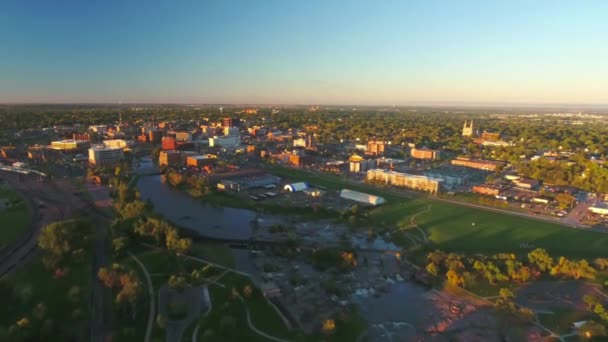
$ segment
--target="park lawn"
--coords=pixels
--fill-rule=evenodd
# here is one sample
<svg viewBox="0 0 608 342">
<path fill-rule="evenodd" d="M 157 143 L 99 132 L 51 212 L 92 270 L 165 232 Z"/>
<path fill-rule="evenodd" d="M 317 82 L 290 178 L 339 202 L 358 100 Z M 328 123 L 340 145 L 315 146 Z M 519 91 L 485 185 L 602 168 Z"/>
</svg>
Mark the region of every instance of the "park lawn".
<svg viewBox="0 0 608 342">
<path fill-rule="evenodd" d="M 212 311 L 207 315 L 202 317 L 194 324 L 189 327 L 184 336 L 190 337 L 197 324 L 201 326 L 198 339 L 208 341 L 224 341 L 228 340 L 251 341 L 267 341 L 267 339 L 259 335 L 250 329 L 247 324 L 245 304 L 249 309 L 252 323 L 257 329 L 274 336 L 290 340 L 297 336 L 297 332 L 290 332 L 274 309 L 264 298 L 259 290 L 255 288 L 249 279 L 237 274 L 232 273 L 225 276 L 219 281 L 227 287 L 223 288 L 214 284 L 210 284 L 209 288 L 212 304 Z M 231 296 L 233 287 L 243 295 L 243 288 L 247 285 L 252 285 L 254 291 L 250 298 L 244 298 L 244 302 Z M 234 325 L 230 328 L 223 327 L 222 320 L 226 320 L 234 320 Z M 208 331 L 212 331 L 213 337 L 203 336 Z"/>
<path fill-rule="evenodd" d="M 210 285 L 209 288 L 212 304 L 212 310 L 208 315 L 201 317 L 199 321 L 200 327 L 198 337 L 198 341 L 225 341 L 229 340 L 238 341 L 267 341 L 267 339 L 250 330 L 247 324 L 245 309 L 243 304 L 240 300 L 231 298 L 231 289 L 227 288 L 222 288 L 215 285 Z M 226 321 L 233 321 L 234 325 L 226 323 Z M 191 336 L 188 332 L 184 336 Z M 224 326 L 221 322 L 224 321 Z"/>
<path fill-rule="evenodd" d="M 364 320 L 357 312 L 354 312 L 347 317 L 343 317 L 336 320 L 336 328 L 334 332 L 327 338 L 328 341 L 341 342 L 357 341 L 357 338 L 367 329 L 368 325 Z"/>
<path fill-rule="evenodd" d="M 499 252 L 510 252 L 520 254 L 528 253 L 532 248 L 522 248 L 520 244 L 525 243 L 536 248 L 544 248 L 553 255 L 580 258 L 589 258 L 605 256 L 605 247 L 608 243 L 608 234 L 574 229 L 546 222 L 473 208 L 464 207 L 440 202 L 433 202 L 430 211 L 417 217 L 417 223 L 426 231 L 429 238 L 440 249 L 460 252 L 493 254 Z"/>
<path fill-rule="evenodd" d="M 566 334 L 571 332 L 573 328 L 572 323 L 582 321 L 594 319 L 594 315 L 588 312 L 570 309 L 554 309 L 552 314 L 538 314 L 538 318 L 541 324 L 553 331 L 560 334 Z"/>
<path fill-rule="evenodd" d="M 402 199 L 402 200 L 371 209 L 369 213 L 370 221 L 378 223 L 379 229 L 391 229 L 407 227 L 412 216 L 421 213 L 416 218 L 416 222 L 426 233 L 434 248 L 452 252 L 492 254 L 500 252 L 510 252 L 518 254 L 527 254 L 532 248 L 523 248 L 522 243 L 538 248 L 546 248 L 551 255 L 579 258 L 592 258 L 605 256 L 605 247 L 608 243 L 608 234 L 574 229 L 556 224 L 475 208 L 466 207 L 433 200 L 428 198 Z M 430 206 L 429 212 L 422 212 Z"/>
<path fill-rule="evenodd" d="M 7 188 L 0 187 L 0 200 L 8 200 L 13 204 L 7 208 L 0 208 L 0 247 L 16 240 L 25 232 L 30 222 L 30 213 L 26 204 L 18 194 Z"/>
<path fill-rule="evenodd" d="M 191 248 L 188 254 L 226 267 L 234 267 L 234 257 L 229 247 L 225 245 L 204 243 L 193 243 Z"/>
<path fill-rule="evenodd" d="M 91 289 L 91 254 L 87 253 L 81 262 L 71 265 L 63 277 L 56 279 L 52 271 L 49 271 L 44 267 L 40 253 L 36 255 L 27 263 L 2 280 L 13 286 L 17 293 L 30 292 L 29 299 L 25 302 L 9 304 L 3 298 L 4 304 L 0 306 L 0 322 L 7 327 L 23 317 L 29 318 L 35 324 L 32 312 L 34 307 L 42 302 L 47 309 L 44 319 L 50 319 L 52 323 L 51 335 L 57 340 L 68 340 L 76 335 L 80 341 L 88 338 L 87 321 L 90 315 L 89 304 Z M 74 304 L 68 300 L 68 291 L 76 285 L 80 288 L 80 302 Z"/>
<path fill-rule="evenodd" d="M 351 184 L 343 178 L 329 174 L 318 175 L 305 171 L 270 165 L 265 168 L 274 174 L 296 181 L 305 181 L 335 190 L 349 188 L 382 196 L 387 199 L 387 204 L 372 209 L 368 212 L 369 220 L 377 225 L 378 229 L 406 228 L 412 215 L 424 210 L 431 204 L 431 211 L 417 216 L 416 221 L 427 233 L 430 241 L 434 243 L 436 248 L 456 252 L 493 254 L 499 252 L 511 252 L 523 255 L 531 250 L 520 247 L 523 242 L 534 247 L 545 248 L 553 255 L 580 258 L 591 258 L 605 256 L 605 247 L 608 243 L 608 234 L 591 232 L 533 219 L 447 203 L 424 197 L 409 198 L 406 194 L 399 196 L 384 189 L 362 184 Z"/>
</svg>

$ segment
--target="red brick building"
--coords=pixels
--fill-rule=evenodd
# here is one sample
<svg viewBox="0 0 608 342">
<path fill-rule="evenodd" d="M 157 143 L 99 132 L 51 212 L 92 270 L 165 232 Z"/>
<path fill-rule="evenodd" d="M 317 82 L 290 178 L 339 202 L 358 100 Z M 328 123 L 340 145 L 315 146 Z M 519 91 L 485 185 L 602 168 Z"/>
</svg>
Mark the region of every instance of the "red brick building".
<svg viewBox="0 0 608 342">
<path fill-rule="evenodd" d="M 166 151 L 173 150 L 177 150 L 178 148 L 178 144 L 176 139 L 172 137 L 163 137 L 162 140 L 162 149 Z"/>
</svg>

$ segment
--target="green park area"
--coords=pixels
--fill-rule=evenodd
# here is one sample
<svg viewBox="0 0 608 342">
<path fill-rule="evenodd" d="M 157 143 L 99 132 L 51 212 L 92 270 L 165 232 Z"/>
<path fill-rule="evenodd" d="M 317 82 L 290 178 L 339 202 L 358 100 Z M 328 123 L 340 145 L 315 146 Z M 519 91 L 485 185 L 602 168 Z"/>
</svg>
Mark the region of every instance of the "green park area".
<svg viewBox="0 0 608 342">
<path fill-rule="evenodd" d="M 411 217 L 419 212 L 415 219 L 416 224 L 424 230 L 429 240 L 436 248 L 447 251 L 490 254 L 504 252 L 524 254 L 535 248 L 545 248 L 551 255 L 584 258 L 605 256 L 605 247 L 608 243 L 608 234 L 582 230 L 548 222 L 512 215 L 436 201 L 426 198 L 405 199 L 372 209 L 369 214 L 370 222 L 378 222 L 381 226 L 401 228 L 404 230 L 411 229 Z"/>
<path fill-rule="evenodd" d="M 29 213 L 27 205 L 21 197 L 11 190 L 0 186 L 0 247 L 17 239 L 27 228 L 29 221 Z"/>
<path fill-rule="evenodd" d="M 438 249 L 457 252 L 490 254 L 502 252 L 525 254 L 535 248 L 545 248 L 551 255 L 582 258 L 601 257 L 606 256 L 605 247 L 608 243 L 608 234 L 573 228 L 559 224 L 499 212 L 449 203 L 430 197 L 397 191 L 396 189 L 380 188 L 360 183 L 354 184 L 338 176 L 323 174 L 314 174 L 299 170 L 293 170 L 272 165 L 268 170 L 274 174 L 296 181 L 307 181 L 314 185 L 320 185 L 332 190 L 347 188 L 382 196 L 387 200 L 386 204 L 370 210 L 366 213 L 367 219 L 359 223 L 381 232 L 392 232 L 407 231 L 413 228 L 411 218 L 415 215 L 415 223 L 424 230 L 430 242 Z M 405 247 L 409 247 L 408 240 L 395 239 Z"/>
<path fill-rule="evenodd" d="M 14 272 L 0 280 L 0 294 L 2 301 L 0 308 L 0 341 L 83 340 L 87 338 L 90 308 L 91 274 L 91 254 L 87 248 L 88 233 L 87 224 L 74 220 L 55 223 L 44 228 L 39 239 L 40 252 L 33 255 L 26 263 L 17 266 Z"/>
</svg>

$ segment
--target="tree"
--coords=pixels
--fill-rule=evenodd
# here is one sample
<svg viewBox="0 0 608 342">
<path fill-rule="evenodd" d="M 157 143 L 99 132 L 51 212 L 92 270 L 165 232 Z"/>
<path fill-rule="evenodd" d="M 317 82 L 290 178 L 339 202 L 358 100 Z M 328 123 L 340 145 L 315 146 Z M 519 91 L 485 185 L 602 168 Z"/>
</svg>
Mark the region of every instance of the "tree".
<svg viewBox="0 0 608 342">
<path fill-rule="evenodd" d="M 524 283 L 531 279 L 532 275 L 532 273 L 529 267 L 527 266 L 521 266 L 513 276 L 513 280 Z"/>
<path fill-rule="evenodd" d="M 464 263 L 462 262 L 462 258 L 460 255 L 453 253 L 449 253 L 446 258 L 444 262 L 447 269 L 450 270 L 454 270 L 456 271 L 464 269 Z"/>
<path fill-rule="evenodd" d="M 336 329 L 336 325 L 334 320 L 332 319 L 327 319 L 323 322 L 323 326 L 322 328 L 323 332 L 327 334 L 331 334 Z"/>
<path fill-rule="evenodd" d="M 461 286 L 464 282 L 464 281 L 463 277 L 458 274 L 455 270 L 449 270 L 446 274 L 446 278 L 449 285 L 454 286 Z"/>
<path fill-rule="evenodd" d="M 436 251 L 431 252 L 427 255 L 427 259 L 432 263 L 436 265 L 438 265 L 442 264 L 446 257 L 446 253 L 442 251 L 438 250 L 434 250 Z"/>
<path fill-rule="evenodd" d="M 553 265 L 553 258 L 550 257 L 546 250 L 540 248 L 536 248 L 528 254 L 528 258 L 531 264 L 536 265 L 540 271 L 544 272 L 550 270 Z"/>
<path fill-rule="evenodd" d="M 510 290 L 506 288 L 501 288 L 499 291 L 499 297 L 496 302 L 496 307 L 499 309 L 506 310 L 511 312 L 515 312 L 516 310 L 516 305 L 513 300 L 514 299 L 514 295 L 511 290 Z"/>
<path fill-rule="evenodd" d="M 245 286 L 243 289 L 243 296 L 246 298 L 250 298 L 252 296 L 253 292 L 253 289 L 250 284 L 246 285 Z"/>
<path fill-rule="evenodd" d="M 148 236 L 153 237 L 158 245 L 162 245 L 164 241 L 166 233 L 168 230 L 172 229 L 171 225 L 167 222 L 163 220 L 155 218 L 146 218 L 148 219 L 138 221 L 135 225 L 134 232 L 141 236 Z"/>
<path fill-rule="evenodd" d="M 169 251 L 174 253 L 177 255 L 181 255 L 186 254 L 190 250 L 192 243 L 191 239 L 185 238 L 180 238 L 177 230 L 173 228 L 170 228 L 165 231 L 166 246 Z"/>
<path fill-rule="evenodd" d="M 564 257 L 560 257 L 558 263 L 551 269 L 550 274 L 554 276 L 571 277 L 577 280 L 581 278 L 588 279 L 595 279 L 596 274 L 596 270 L 591 266 L 590 266 L 586 260 L 574 261 L 569 260 Z"/>
<path fill-rule="evenodd" d="M 570 194 L 566 193 L 560 193 L 555 196 L 555 200 L 558 202 L 558 206 L 562 209 L 565 209 L 569 207 L 573 204 L 576 199 L 575 197 Z"/>
<path fill-rule="evenodd" d="M 68 261 L 81 260 L 84 253 L 84 248 L 88 240 L 88 236 L 90 232 L 88 225 L 81 221 L 72 220 L 58 222 L 52 223 L 43 228 L 38 239 L 38 245 L 44 251 L 43 261 L 48 268 L 55 268 L 60 264 Z"/>
<path fill-rule="evenodd" d="M 130 240 L 127 236 L 123 236 L 121 237 L 113 238 L 112 241 L 112 245 L 115 255 L 121 255 L 128 246 L 130 244 Z"/>
<path fill-rule="evenodd" d="M 598 297 L 590 294 L 587 294 L 583 296 L 583 302 L 587 305 L 587 309 L 590 310 L 592 310 L 595 306 L 596 304 L 600 302 Z"/>
<path fill-rule="evenodd" d="M 434 263 L 428 263 L 426 267 L 426 271 L 433 275 L 433 276 L 437 276 L 438 272 L 437 267 Z"/>
<path fill-rule="evenodd" d="M 604 271 L 608 270 L 608 258 L 596 258 L 594 262 L 597 267 L 601 270 Z"/>
<path fill-rule="evenodd" d="M 127 219 L 140 217 L 144 215 L 148 209 L 146 203 L 142 201 L 138 200 L 133 200 L 135 201 L 128 202 L 122 206 L 119 210 L 120 214 L 123 219 Z"/>
<path fill-rule="evenodd" d="M 475 270 L 479 271 L 481 275 L 485 278 L 493 285 L 500 281 L 504 281 L 508 280 L 508 277 L 502 273 L 500 269 L 491 261 L 485 262 L 476 259 L 473 266 Z"/>
</svg>

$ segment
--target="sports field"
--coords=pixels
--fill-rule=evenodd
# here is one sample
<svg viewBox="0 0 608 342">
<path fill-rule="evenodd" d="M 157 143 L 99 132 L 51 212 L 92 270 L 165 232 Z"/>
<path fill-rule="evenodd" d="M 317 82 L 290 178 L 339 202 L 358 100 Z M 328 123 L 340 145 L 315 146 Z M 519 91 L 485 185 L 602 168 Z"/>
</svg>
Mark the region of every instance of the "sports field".
<svg viewBox="0 0 608 342">
<path fill-rule="evenodd" d="M 432 200 L 428 198 L 419 198 L 415 199 L 401 199 L 370 211 L 372 221 L 384 226 L 399 228 L 409 226 L 411 216 L 417 213 L 424 212 L 417 216 L 415 221 L 426 233 L 429 239 L 437 248 L 445 250 L 472 253 L 494 253 L 501 252 L 526 253 L 534 248 L 546 248 L 551 254 L 572 257 L 599 257 L 608 255 L 608 234 L 575 229 L 552 223 L 475 208 L 466 207 Z"/>
<path fill-rule="evenodd" d="M 349 188 L 386 197 L 388 203 L 369 212 L 371 225 L 380 228 L 395 230 L 411 226 L 410 220 L 413 215 L 420 213 L 416 218 L 416 222 L 426 233 L 430 241 L 438 248 L 450 251 L 473 253 L 486 253 L 509 252 L 524 254 L 534 248 L 546 248 L 552 255 L 560 256 L 592 258 L 608 256 L 608 233 L 600 233 L 575 229 L 554 223 L 481 209 L 447 203 L 422 196 L 413 198 L 410 194 L 396 192 L 363 184 L 353 184 L 338 176 L 313 174 L 302 170 L 293 170 L 275 166 L 268 169 L 271 173 L 296 181 L 307 181 L 313 184 L 321 185 L 333 190 Z"/>
</svg>

